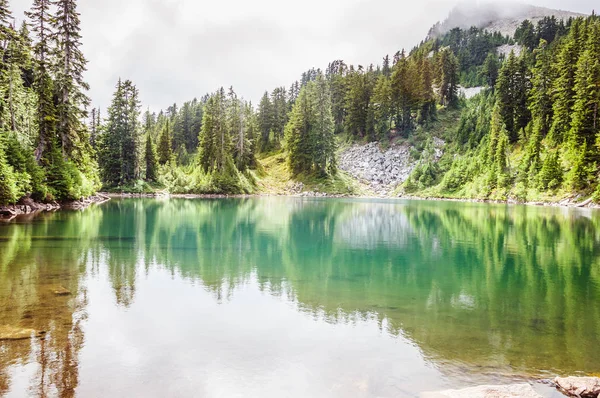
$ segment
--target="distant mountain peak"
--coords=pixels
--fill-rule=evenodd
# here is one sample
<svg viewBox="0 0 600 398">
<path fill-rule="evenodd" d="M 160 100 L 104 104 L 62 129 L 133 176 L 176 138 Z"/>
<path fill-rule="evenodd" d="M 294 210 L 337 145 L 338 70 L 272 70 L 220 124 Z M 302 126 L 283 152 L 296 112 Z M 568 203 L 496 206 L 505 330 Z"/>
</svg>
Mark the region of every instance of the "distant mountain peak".
<svg viewBox="0 0 600 398">
<path fill-rule="evenodd" d="M 536 6 L 515 2 L 495 2 L 465 1 L 454 7 L 449 14 L 446 20 L 435 25 L 430 29 L 429 37 L 435 37 L 445 33 L 456 27 L 467 29 L 473 26 L 491 31 L 498 31 L 505 35 L 513 36 L 518 26 L 523 20 L 528 19 L 535 24 L 544 17 L 555 16 L 556 18 L 565 20 L 571 17 L 579 17 L 585 15 L 579 13 Z"/>
</svg>

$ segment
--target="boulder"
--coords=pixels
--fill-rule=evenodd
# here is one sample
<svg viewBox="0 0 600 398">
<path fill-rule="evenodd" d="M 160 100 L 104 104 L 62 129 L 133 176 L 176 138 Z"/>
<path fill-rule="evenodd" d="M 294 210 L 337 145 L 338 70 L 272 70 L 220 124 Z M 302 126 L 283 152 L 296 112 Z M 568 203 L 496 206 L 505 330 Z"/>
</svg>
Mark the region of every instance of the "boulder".
<svg viewBox="0 0 600 398">
<path fill-rule="evenodd" d="M 65 288 L 61 286 L 59 286 L 53 290 L 54 295 L 59 296 L 67 296 L 71 295 L 71 292 Z"/>
<path fill-rule="evenodd" d="M 586 398 L 587 397 L 596 398 L 600 396 L 600 378 L 596 377 L 556 377 L 554 382 L 560 390 L 571 396 Z"/>
<path fill-rule="evenodd" d="M 450 390 L 420 394 L 422 398 L 507 398 L 511 397 L 532 398 L 543 398 L 528 384 L 515 384 L 511 385 L 507 385 L 497 386 L 485 385 L 457 390 Z"/>
</svg>

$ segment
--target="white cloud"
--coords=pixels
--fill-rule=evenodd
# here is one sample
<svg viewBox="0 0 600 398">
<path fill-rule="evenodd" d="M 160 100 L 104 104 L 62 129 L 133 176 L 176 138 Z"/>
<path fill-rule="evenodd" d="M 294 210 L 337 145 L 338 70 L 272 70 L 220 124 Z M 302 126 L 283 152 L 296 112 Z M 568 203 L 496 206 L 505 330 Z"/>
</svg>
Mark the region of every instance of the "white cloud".
<svg viewBox="0 0 600 398">
<path fill-rule="evenodd" d="M 432 24 L 445 17 L 454 4 L 455 0 L 423 0 L 409 3 L 395 0 L 310 0 L 296 1 L 258 0 L 222 0 L 218 1 L 190 0 L 81 0 L 78 7 L 81 14 L 84 52 L 89 62 L 86 76 L 92 88 L 90 94 L 94 104 L 104 108 L 108 105 L 118 77 L 133 80 L 139 88 L 143 103 L 156 110 L 200 96 L 221 86 L 233 85 L 239 94 L 255 101 L 266 91 L 280 85 L 288 86 L 310 67 L 326 67 L 330 60 L 343 59 L 349 63 L 362 64 L 379 63 L 384 55 L 405 48 L 410 49 L 423 39 Z M 567 7 L 572 11 L 591 12 L 592 0 L 572 0 Z M 27 0 L 11 0 L 15 15 L 20 15 L 31 3 Z M 538 0 L 531 3 L 554 8 L 566 8 L 561 0 Z"/>
</svg>

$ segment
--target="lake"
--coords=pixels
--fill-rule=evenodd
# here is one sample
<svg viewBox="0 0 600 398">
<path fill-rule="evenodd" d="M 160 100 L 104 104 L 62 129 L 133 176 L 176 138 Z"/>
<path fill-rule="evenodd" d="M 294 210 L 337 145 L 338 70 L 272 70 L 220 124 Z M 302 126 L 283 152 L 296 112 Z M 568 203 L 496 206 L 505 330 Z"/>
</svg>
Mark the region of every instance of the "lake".
<svg viewBox="0 0 600 398">
<path fill-rule="evenodd" d="M 30 339 L 0 341 L 0 394 L 9 397 L 33 396 L 96 397 L 116 396 L 286 397 L 417 397 L 421 392 L 481 384 L 529 381 L 561 375 L 600 374 L 600 212 L 588 210 L 443 202 L 344 199 L 254 198 L 246 199 L 119 199 L 79 212 L 57 212 L 0 224 L 0 327 L 23 328 L 46 332 Z M 535 382 L 535 388 L 546 396 L 560 396 L 549 387 Z"/>
</svg>

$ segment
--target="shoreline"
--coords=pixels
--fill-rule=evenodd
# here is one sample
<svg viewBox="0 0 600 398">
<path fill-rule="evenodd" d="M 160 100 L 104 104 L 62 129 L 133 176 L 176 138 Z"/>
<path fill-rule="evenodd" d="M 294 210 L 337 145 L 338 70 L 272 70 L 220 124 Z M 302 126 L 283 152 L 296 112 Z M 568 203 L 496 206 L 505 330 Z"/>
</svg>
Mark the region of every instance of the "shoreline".
<svg viewBox="0 0 600 398">
<path fill-rule="evenodd" d="M 239 198 L 277 197 L 328 198 L 373 199 L 402 200 L 412 200 L 454 202 L 492 204 L 516 205 L 542 207 L 581 209 L 600 209 L 600 204 L 594 204 L 591 198 L 581 201 L 576 201 L 577 198 L 568 198 L 555 202 L 549 201 L 521 202 L 514 200 L 505 200 L 457 198 L 429 197 L 423 197 L 410 195 L 402 196 L 353 195 L 341 194 L 331 194 L 315 192 L 294 193 L 286 194 L 271 194 L 267 193 L 249 194 L 236 194 L 232 195 L 222 194 L 171 194 L 162 192 L 137 194 L 133 193 L 109 193 L 103 192 L 98 194 L 114 199 L 124 198 L 166 198 L 189 199 L 216 199 Z"/>
<path fill-rule="evenodd" d="M 242 199 L 266 197 L 325 198 L 332 198 L 398 200 L 455 202 L 489 204 L 517 205 L 528 206 L 573 209 L 600 209 L 600 205 L 593 203 L 591 198 L 577 203 L 577 198 L 568 198 L 555 202 L 519 202 L 515 200 L 473 199 L 463 198 L 422 197 L 413 195 L 397 196 L 331 194 L 316 192 L 310 192 L 279 194 L 260 193 L 256 194 L 237 194 L 233 195 L 221 194 L 171 194 L 166 192 L 146 193 L 117 193 L 99 192 L 90 197 L 72 201 L 44 203 L 36 202 L 29 198 L 22 199 L 15 205 L 0 205 L 0 221 L 9 221 L 19 216 L 33 215 L 48 212 L 53 212 L 61 210 L 82 210 L 94 204 L 102 204 L 113 199 L 143 198 L 154 199 L 166 198 L 185 199 Z"/>
<path fill-rule="evenodd" d="M 82 210 L 94 204 L 102 204 L 112 199 L 102 193 L 98 193 L 92 196 L 78 200 L 60 202 L 54 201 L 50 203 L 45 203 L 37 202 L 29 198 L 22 198 L 17 204 L 9 205 L 0 205 L 0 221 L 10 221 L 19 216 L 31 216 L 47 212 L 55 212 L 61 210 Z"/>
</svg>

